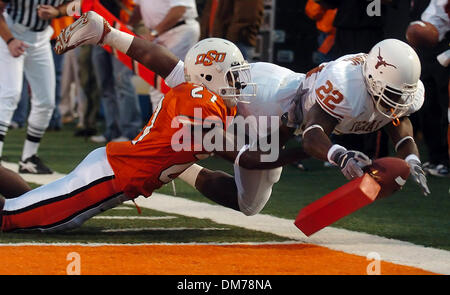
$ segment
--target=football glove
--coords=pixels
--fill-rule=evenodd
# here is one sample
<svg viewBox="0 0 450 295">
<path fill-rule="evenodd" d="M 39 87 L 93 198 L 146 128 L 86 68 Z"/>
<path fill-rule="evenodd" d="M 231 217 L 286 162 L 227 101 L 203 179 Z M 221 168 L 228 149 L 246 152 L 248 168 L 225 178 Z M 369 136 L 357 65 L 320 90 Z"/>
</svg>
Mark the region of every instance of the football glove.
<svg viewBox="0 0 450 295">
<path fill-rule="evenodd" d="M 361 152 L 352 150 L 348 151 L 343 148 L 335 150 L 330 158 L 341 170 L 344 176 L 349 180 L 351 180 L 355 178 L 360 177 L 364 175 L 362 168 L 372 164 L 371 160 L 368 156 Z"/>
<path fill-rule="evenodd" d="M 410 174 L 415 183 L 417 183 L 421 189 L 423 194 L 426 196 L 430 194 L 431 193 L 429 189 L 427 184 L 427 180 L 424 172 L 419 161 L 415 159 L 411 159 L 406 162 L 409 164 L 410 168 Z"/>
</svg>

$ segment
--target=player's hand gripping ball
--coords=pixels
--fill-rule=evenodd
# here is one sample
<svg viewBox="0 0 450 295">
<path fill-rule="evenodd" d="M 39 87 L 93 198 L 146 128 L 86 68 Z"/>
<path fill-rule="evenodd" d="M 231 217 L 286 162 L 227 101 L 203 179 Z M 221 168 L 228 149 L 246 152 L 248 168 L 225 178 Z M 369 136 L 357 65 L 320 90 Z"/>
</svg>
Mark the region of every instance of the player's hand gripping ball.
<svg viewBox="0 0 450 295">
<path fill-rule="evenodd" d="M 406 161 L 403 160 L 403 159 L 391 157 L 378 158 L 380 159 L 373 160 L 372 165 L 365 167 L 364 170 L 367 173 L 372 177 L 380 184 L 381 188 L 380 192 L 377 196 L 377 199 L 386 197 L 401 189 L 406 182 L 408 178 L 410 173 L 410 169 Z"/>
</svg>

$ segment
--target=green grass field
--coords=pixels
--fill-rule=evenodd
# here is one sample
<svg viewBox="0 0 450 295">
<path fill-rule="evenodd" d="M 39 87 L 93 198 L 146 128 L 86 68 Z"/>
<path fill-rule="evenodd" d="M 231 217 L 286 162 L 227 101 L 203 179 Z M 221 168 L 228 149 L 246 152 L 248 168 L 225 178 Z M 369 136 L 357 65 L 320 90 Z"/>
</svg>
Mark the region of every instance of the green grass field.
<svg viewBox="0 0 450 295">
<path fill-rule="evenodd" d="M 234 226 L 218 224 L 206 219 L 189 218 L 184 216 L 166 213 L 148 209 L 143 209 L 139 215 L 135 207 L 127 205 L 105 212 L 87 221 L 82 227 L 68 232 L 47 234 L 33 233 L 4 233 L 0 235 L 2 242 L 13 243 L 26 243 L 31 241 L 37 243 L 109 243 L 113 244 L 118 243 L 124 244 L 147 243 L 215 243 L 224 242 L 228 243 L 237 242 L 264 242 L 268 241 L 275 242 L 287 241 L 287 239 L 271 234 L 242 229 Z M 118 217 L 130 217 L 135 219 L 115 219 Z M 131 210 L 118 210 L 127 208 Z M 161 219 L 150 219 L 155 217 Z"/>
<path fill-rule="evenodd" d="M 415 244 L 450 250 L 450 179 L 429 176 L 429 184 L 432 194 L 425 198 L 417 187 L 410 179 L 402 190 L 386 199 L 378 200 L 374 203 L 337 222 L 332 226 L 411 242 Z M 271 199 L 262 213 L 290 219 L 295 219 L 300 209 L 346 182 L 340 171 L 334 168 L 324 168 L 321 162 L 312 159 L 305 162 L 310 171 L 301 171 L 291 166 L 285 167 L 280 181 L 274 187 Z M 73 136 L 73 125 L 67 125 L 60 132 L 48 131 L 42 142 L 39 155 L 54 170 L 63 173 L 69 173 L 91 150 L 102 145 L 92 143 L 85 139 Z M 84 241 L 88 235 L 95 242 L 118 239 L 117 232 L 113 235 L 104 234 L 96 235 L 97 229 L 106 226 L 103 220 L 93 220 L 88 222 L 79 230 L 61 235 L 51 235 L 53 241 Z M 14 162 L 19 160 L 25 135 L 25 129 L 9 131 L 5 141 L 4 160 Z M 228 229 L 230 230 L 214 232 L 214 236 L 201 237 L 199 241 L 253 241 L 255 236 L 242 229 Z M 209 201 L 180 180 L 176 180 L 177 196 L 204 202 Z M 204 224 L 205 221 L 179 217 L 178 221 L 170 220 L 164 222 L 173 226 L 198 226 L 218 227 L 218 224 Z M 199 163 L 211 169 L 218 169 L 231 173 L 233 167 L 223 160 L 213 157 Z M 1 238 L 2 242 L 33 240 L 49 240 L 38 235 L 23 235 L 3 234 Z M 187 242 L 194 240 L 188 234 L 181 239 L 171 237 L 162 231 L 158 233 L 158 241 Z M 137 242 L 144 241 L 141 236 L 128 233 L 118 235 Z M 277 240 L 277 236 L 262 234 L 255 240 Z M 173 194 L 171 185 L 166 185 L 158 191 L 162 193 Z M 112 228 L 130 226 L 118 221 L 106 225 Z M 150 215 L 161 214 L 157 212 L 146 212 Z M 195 230 L 193 235 L 199 235 Z M 149 238 L 143 239 L 148 242 Z"/>
</svg>

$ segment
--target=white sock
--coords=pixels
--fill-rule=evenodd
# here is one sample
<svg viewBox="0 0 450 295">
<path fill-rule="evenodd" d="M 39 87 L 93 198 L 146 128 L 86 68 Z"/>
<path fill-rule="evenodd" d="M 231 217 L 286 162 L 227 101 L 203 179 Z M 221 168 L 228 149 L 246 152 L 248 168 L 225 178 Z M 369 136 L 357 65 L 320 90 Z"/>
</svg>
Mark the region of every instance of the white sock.
<svg viewBox="0 0 450 295">
<path fill-rule="evenodd" d="M 111 32 L 106 35 L 103 44 L 108 45 L 126 54 L 134 39 L 134 36 L 124 32 L 118 30 L 114 28 L 111 28 Z"/>
<path fill-rule="evenodd" d="M 0 157 L 2 157 L 2 155 L 4 143 L 3 141 L 0 141 Z"/>
<path fill-rule="evenodd" d="M 40 144 L 39 142 L 34 142 L 27 140 L 25 140 L 22 156 L 22 161 L 24 161 L 30 157 L 36 154 L 37 154 L 38 149 Z"/>
<path fill-rule="evenodd" d="M 188 168 L 181 174 L 177 177 L 179 178 L 185 182 L 190 185 L 194 188 L 196 188 L 195 185 L 196 180 L 198 176 L 198 175 L 203 168 L 203 167 L 196 164 L 193 164 Z"/>
</svg>

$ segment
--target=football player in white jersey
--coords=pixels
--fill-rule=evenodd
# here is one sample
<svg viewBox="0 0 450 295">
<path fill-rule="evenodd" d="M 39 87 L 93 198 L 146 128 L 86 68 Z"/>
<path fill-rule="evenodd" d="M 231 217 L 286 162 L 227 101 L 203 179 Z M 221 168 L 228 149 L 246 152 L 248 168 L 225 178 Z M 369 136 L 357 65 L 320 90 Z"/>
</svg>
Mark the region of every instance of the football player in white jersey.
<svg viewBox="0 0 450 295">
<path fill-rule="evenodd" d="M 418 150 L 413 138 L 413 130 L 408 115 L 420 109 L 424 98 L 424 90 L 420 79 L 420 62 L 414 50 L 408 45 L 398 40 L 387 39 L 374 46 L 369 54 L 358 54 L 345 56 L 335 61 L 322 65 L 306 74 L 302 74 L 268 63 L 256 63 L 251 65 L 252 81 L 257 84 L 257 96 L 251 101 L 238 102 L 238 115 L 259 117 L 278 116 L 284 122 L 278 130 L 266 131 L 267 135 L 279 132 L 281 145 L 296 132 L 302 132 L 304 150 L 310 155 L 338 166 L 348 179 L 362 176 L 362 167 L 372 161 L 360 151 L 349 151 L 344 147 L 332 144 L 328 137 L 332 132 L 343 133 L 369 133 L 384 127 L 392 139 L 398 156 L 406 160 L 411 168 L 411 175 L 426 196 L 430 193 L 421 165 Z M 236 157 L 234 167 L 235 177 L 220 171 L 212 171 L 194 164 L 178 177 L 196 188 L 207 197 L 220 204 L 251 216 L 260 212 L 270 197 L 273 185 L 279 180 L 283 164 L 305 157 L 301 151 L 274 163 L 259 163 L 259 157 L 254 157 L 248 145 L 244 145 Z M 83 21 L 74 23 L 60 35 L 55 49 L 60 54 L 82 44 L 107 44 L 131 57 L 164 78 L 169 87 L 185 82 L 184 63 L 162 47 L 119 31 L 104 25 L 104 20 L 93 11 Z M 185 63 L 196 62 L 193 58 L 186 57 Z M 258 126 L 252 126 L 260 132 Z M 244 94 L 246 89 L 240 89 Z M 262 170 L 252 169 L 271 168 Z"/>
</svg>

